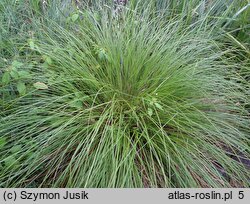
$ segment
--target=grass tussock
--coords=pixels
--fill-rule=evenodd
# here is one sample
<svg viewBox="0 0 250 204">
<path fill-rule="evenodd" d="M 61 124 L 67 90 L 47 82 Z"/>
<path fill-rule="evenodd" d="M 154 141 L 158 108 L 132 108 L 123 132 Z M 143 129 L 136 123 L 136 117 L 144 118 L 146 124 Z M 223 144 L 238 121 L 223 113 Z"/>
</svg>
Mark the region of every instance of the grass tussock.
<svg viewBox="0 0 250 204">
<path fill-rule="evenodd" d="M 240 48 L 226 44 L 219 33 L 219 28 L 214 25 L 215 21 L 207 16 L 188 19 L 188 15 L 160 13 L 150 5 L 142 8 L 138 2 L 133 9 L 131 2 L 131 8 L 126 7 L 115 17 L 110 8 L 94 9 L 79 9 L 63 21 L 55 16 L 52 21 L 45 17 L 42 21 L 36 18 L 32 24 L 33 33 L 26 31 L 29 35 L 19 42 L 15 40 L 12 47 L 18 46 L 18 57 L 12 50 L 13 57 L 7 59 L 6 49 L 2 51 L 2 58 L 6 59 L 1 68 L 2 83 L 0 87 L 1 102 L 0 141 L 0 185 L 6 187 L 249 187 L 250 174 L 246 159 L 250 157 L 249 144 L 250 126 L 249 113 L 247 109 L 249 102 L 248 61 L 239 64 L 233 53 Z M 245 70 L 242 76 L 239 70 Z"/>
</svg>

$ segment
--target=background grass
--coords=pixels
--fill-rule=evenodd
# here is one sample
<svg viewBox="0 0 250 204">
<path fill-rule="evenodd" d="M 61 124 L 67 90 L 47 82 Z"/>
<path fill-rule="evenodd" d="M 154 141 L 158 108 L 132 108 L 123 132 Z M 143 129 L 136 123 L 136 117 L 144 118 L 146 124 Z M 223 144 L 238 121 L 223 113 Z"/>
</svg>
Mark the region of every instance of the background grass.
<svg viewBox="0 0 250 204">
<path fill-rule="evenodd" d="M 91 1 L 80 4 L 76 1 L 47 1 L 46 5 L 39 1 L 4 1 L 0 3 L 2 25 L 0 36 L 0 76 L 1 80 L 0 123 L 0 186 L 5 187 L 249 187 L 249 138 L 250 134 L 249 105 L 249 25 L 247 20 L 249 15 L 249 1 L 131 1 L 115 15 L 112 1 Z"/>
</svg>

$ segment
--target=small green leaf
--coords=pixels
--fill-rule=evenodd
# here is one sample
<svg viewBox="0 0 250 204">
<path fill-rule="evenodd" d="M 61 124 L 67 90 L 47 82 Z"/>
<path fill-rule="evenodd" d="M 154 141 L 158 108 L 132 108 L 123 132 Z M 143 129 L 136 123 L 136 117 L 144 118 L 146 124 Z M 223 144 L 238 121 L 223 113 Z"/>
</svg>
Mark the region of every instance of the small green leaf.
<svg viewBox="0 0 250 204">
<path fill-rule="evenodd" d="M 10 168 L 10 167 L 14 169 L 18 167 L 18 161 L 16 160 L 14 156 L 8 156 L 4 161 L 6 166 L 9 168 Z"/>
<path fill-rule="evenodd" d="M 35 44 L 33 40 L 31 38 L 29 41 L 29 45 L 32 50 L 36 49 L 35 48 Z"/>
<path fill-rule="evenodd" d="M 79 14 L 73 14 L 71 18 L 74 23 L 79 17 Z"/>
<path fill-rule="evenodd" d="M 102 47 L 98 52 L 99 53 L 97 53 L 100 60 L 105 60 L 110 61 L 110 59 L 106 52 Z"/>
<path fill-rule="evenodd" d="M 18 72 L 14 69 L 12 69 L 10 73 L 11 77 L 15 79 L 18 79 L 19 77 L 19 76 Z"/>
<path fill-rule="evenodd" d="M 16 68 L 20 68 L 23 64 L 22 62 L 19 62 L 15 60 L 12 62 L 12 66 Z"/>
<path fill-rule="evenodd" d="M 44 64 L 48 65 L 52 65 L 53 64 L 53 60 L 48 56 L 44 55 L 41 57 L 44 59 L 45 63 Z"/>
<path fill-rule="evenodd" d="M 1 137 L 0 140 L 0 150 L 3 146 L 4 147 L 5 144 L 7 144 L 7 141 L 5 137 Z"/>
<path fill-rule="evenodd" d="M 100 60 L 104 60 L 105 58 L 105 52 L 102 48 L 98 53 L 98 56 Z"/>
<path fill-rule="evenodd" d="M 10 80 L 10 76 L 9 72 L 5 72 L 2 77 L 2 83 L 5 85 L 9 84 Z"/>
<path fill-rule="evenodd" d="M 82 109 L 83 107 L 83 102 L 80 100 L 76 100 L 71 103 L 71 107 L 74 107 L 78 109 Z"/>
<path fill-rule="evenodd" d="M 148 108 L 148 115 L 151 116 L 153 115 L 153 110 L 150 108 Z"/>
<path fill-rule="evenodd" d="M 163 107 L 158 103 L 154 103 L 155 107 L 161 110 L 163 110 Z"/>
<path fill-rule="evenodd" d="M 111 62 L 110 57 L 107 55 L 105 55 L 106 60 L 109 62 Z"/>
<path fill-rule="evenodd" d="M 49 65 L 52 65 L 53 63 L 52 59 L 50 57 L 46 57 L 46 58 L 45 62 Z"/>
<path fill-rule="evenodd" d="M 25 71 L 19 71 L 18 74 L 20 77 L 21 78 L 31 78 L 31 76 L 29 72 Z"/>
<path fill-rule="evenodd" d="M 22 145 L 17 145 L 13 146 L 10 150 L 10 152 L 14 154 L 15 153 L 20 152 L 22 149 Z"/>
<path fill-rule="evenodd" d="M 72 20 L 70 16 L 66 18 L 66 22 L 67 24 L 71 22 Z"/>
<path fill-rule="evenodd" d="M 158 100 L 156 98 L 152 98 L 152 101 L 155 102 Z"/>
<path fill-rule="evenodd" d="M 46 62 L 42 64 L 43 68 L 47 68 L 45 69 L 49 68 L 48 62 L 47 64 Z"/>
<path fill-rule="evenodd" d="M 48 86 L 45 84 L 41 82 L 37 82 L 32 85 L 37 89 L 43 90 L 48 89 Z"/>
<path fill-rule="evenodd" d="M 17 89 L 20 95 L 24 95 L 26 92 L 26 87 L 25 83 L 21 82 L 18 82 L 17 85 Z"/>
</svg>

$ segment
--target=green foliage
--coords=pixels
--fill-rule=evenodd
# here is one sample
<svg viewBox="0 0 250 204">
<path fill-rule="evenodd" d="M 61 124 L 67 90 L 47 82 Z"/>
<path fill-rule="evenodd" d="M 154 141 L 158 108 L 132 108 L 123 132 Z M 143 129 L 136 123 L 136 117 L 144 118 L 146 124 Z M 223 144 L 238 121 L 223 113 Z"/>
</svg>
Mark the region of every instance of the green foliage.
<svg viewBox="0 0 250 204">
<path fill-rule="evenodd" d="M 247 44 L 246 38 L 231 31 L 241 26 L 243 33 L 247 27 L 246 17 L 239 18 L 245 12 L 238 13 L 245 5 L 242 1 L 238 5 L 230 1 L 206 1 L 202 0 L 182 1 L 132 1 L 115 16 L 110 1 L 90 1 L 87 6 L 65 3 L 66 1 L 48 1 L 45 7 L 38 1 L 33 1 L 29 8 L 22 0 L 17 4 L 8 4 L 5 0 L 0 3 L 0 20 L 3 24 L 0 35 L 0 132 L 0 184 L 5 187 L 203 187 L 249 187 L 250 172 L 242 160 L 250 157 L 250 122 L 248 109 L 249 99 L 249 70 Z M 6 19 L 12 20 L 10 25 Z M 240 50 L 241 54 L 234 54 Z M 10 10 L 12 15 L 7 15 Z"/>
<path fill-rule="evenodd" d="M 0 140 L 0 148 L 4 147 L 4 146 L 7 142 L 5 137 L 1 137 Z"/>
<path fill-rule="evenodd" d="M 19 81 L 17 84 L 17 89 L 20 95 L 24 95 L 26 92 L 26 88 L 25 83 Z"/>
<path fill-rule="evenodd" d="M 9 72 L 5 72 L 2 77 L 2 83 L 5 85 L 9 83 L 10 81 L 10 76 Z"/>
</svg>

